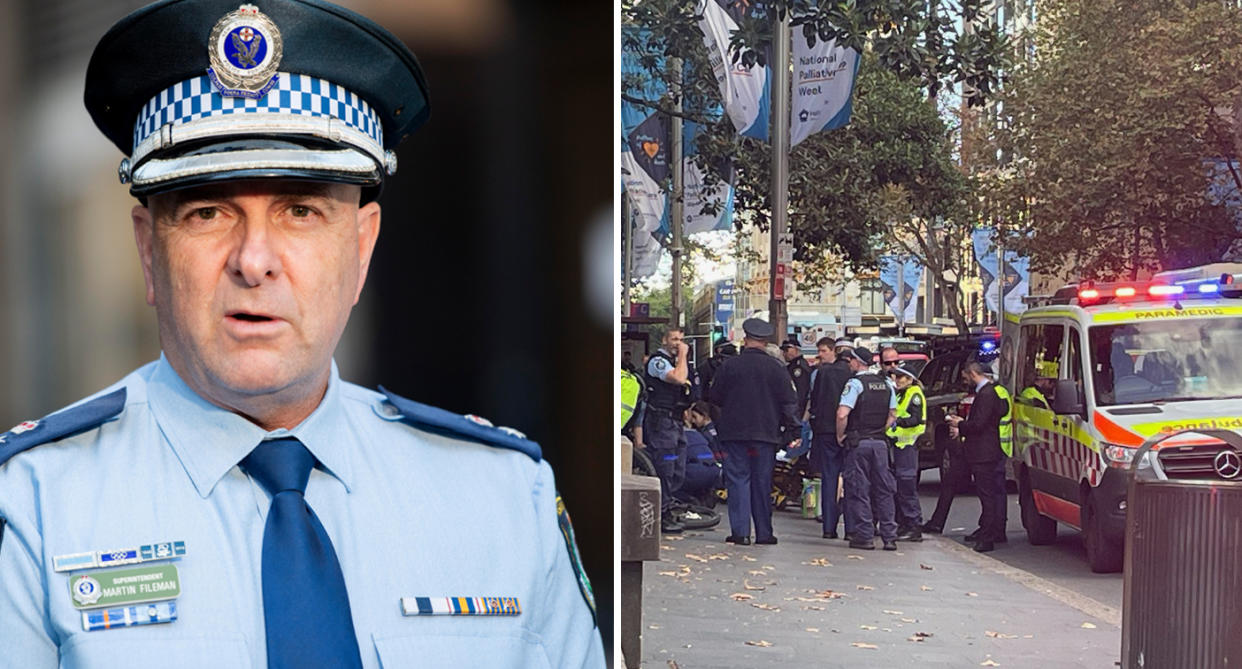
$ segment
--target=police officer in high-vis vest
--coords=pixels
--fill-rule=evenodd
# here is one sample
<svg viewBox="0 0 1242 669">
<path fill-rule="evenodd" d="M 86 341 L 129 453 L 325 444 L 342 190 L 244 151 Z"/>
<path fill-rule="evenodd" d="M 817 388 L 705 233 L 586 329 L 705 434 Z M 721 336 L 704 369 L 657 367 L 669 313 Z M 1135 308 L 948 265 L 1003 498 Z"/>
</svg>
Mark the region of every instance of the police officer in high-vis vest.
<svg viewBox="0 0 1242 669">
<path fill-rule="evenodd" d="M 896 550 L 897 529 L 894 505 L 895 482 L 889 467 L 887 429 L 895 420 L 897 402 L 893 387 L 884 377 L 869 370 L 874 356 L 867 348 L 857 347 L 848 352 L 851 371 L 855 374 L 846 384 L 837 411 L 836 430 L 838 441 L 846 447 L 845 467 L 847 503 L 845 512 L 853 517 L 850 548 L 874 550 L 874 532 L 877 521 L 884 550 Z"/>
<path fill-rule="evenodd" d="M 332 356 L 363 289 L 381 226 L 380 187 L 397 168 L 395 148 L 430 115 L 426 80 L 415 57 L 398 38 L 366 17 L 320 0 L 161 0 L 120 19 L 98 42 L 86 70 L 84 104 L 95 124 L 120 152 L 119 177 L 135 200 L 126 229 L 110 229 L 120 214 L 96 214 L 100 234 L 133 235 L 162 354 L 98 393 L 54 414 L 0 432 L 0 666 L 27 669 L 110 667 L 377 669 L 381 667 L 604 667 L 605 657 L 567 511 L 540 448 L 517 431 L 346 382 Z"/>
<path fill-rule="evenodd" d="M 922 515 L 917 486 L 919 461 L 916 441 L 926 430 L 927 410 L 924 392 L 916 376 L 908 370 L 900 366 L 886 365 L 886 370 L 896 386 L 898 398 L 895 423 L 887 431 L 892 444 L 892 460 L 896 483 L 896 520 L 898 524 L 898 539 L 905 541 L 921 541 Z"/>
<path fill-rule="evenodd" d="M 675 494 L 684 482 L 686 459 L 686 442 L 683 431 L 684 413 L 693 401 L 692 386 L 688 364 L 688 346 L 684 340 L 684 332 L 678 328 L 670 328 L 663 337 L 662 346 L 649 358 L 645 371 L 646 406 L 643 419 L 643 440 L 652 460 L 661 484 L 661 529 L 667 533 L 681 533 L 685 528 L 672 512 Z"/>
</svg>

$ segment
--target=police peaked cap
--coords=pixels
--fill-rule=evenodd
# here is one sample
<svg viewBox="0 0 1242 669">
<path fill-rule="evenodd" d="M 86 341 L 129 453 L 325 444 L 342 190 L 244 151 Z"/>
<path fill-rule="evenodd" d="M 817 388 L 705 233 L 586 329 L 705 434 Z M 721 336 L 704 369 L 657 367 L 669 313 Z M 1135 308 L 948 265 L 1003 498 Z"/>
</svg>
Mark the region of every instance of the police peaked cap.
<svg viewBox="0 0 1242 669">
<path fill-rule="evenodd" d="M 430 110 L 426 81 L 416 58 L 400 40 L 371 20 L 336 5 L 316 0 L 164 0 L 129 14 L 112 27 L 97 44 L 87 68 L 84 103 L 96 125 L 127 157 L 120 166 L 120 177 L 136 197 L 223 180 L 250 178 L 282 178 L 350 183 L 373 188 L 396 169 L 395 147 L 429 118 Z"/>
</svg>

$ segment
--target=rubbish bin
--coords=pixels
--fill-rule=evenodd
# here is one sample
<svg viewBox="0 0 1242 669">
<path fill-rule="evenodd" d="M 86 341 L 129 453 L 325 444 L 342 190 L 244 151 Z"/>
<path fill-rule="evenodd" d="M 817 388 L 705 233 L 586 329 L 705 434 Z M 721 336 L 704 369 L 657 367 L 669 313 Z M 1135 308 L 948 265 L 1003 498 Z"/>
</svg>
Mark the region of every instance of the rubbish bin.
<svg viewBox="0 0 1242 669">
<path fill-rule="evenodd" d="M 1187 667 L 1206 669 L 1242 666 L 1242 439 L 1242 435 L 1227 431 L 1206 429 L 1157 434 L 1147 440 L 1135 455 L 1127 498 L 1121 665 L 1124 669 Z M 1152 449 L 1168 438 L 1193 433 L 1224 442 L 1224 446 L 1207 444 L 1173 445 L 1157 451 Z M 1180 478 L 1190 474 L 1185 463 L 1193 463 L 1189 470 L 1204 470 L 1209 462 L 1213 468 L 1198 478 Z"/>
</svg>

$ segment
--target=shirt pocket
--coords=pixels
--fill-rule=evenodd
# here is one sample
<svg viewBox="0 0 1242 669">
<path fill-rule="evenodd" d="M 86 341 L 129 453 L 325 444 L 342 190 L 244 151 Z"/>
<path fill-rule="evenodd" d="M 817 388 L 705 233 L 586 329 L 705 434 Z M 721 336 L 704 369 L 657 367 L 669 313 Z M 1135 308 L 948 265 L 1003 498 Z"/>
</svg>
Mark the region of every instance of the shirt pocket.
<svg viewBox="0 0 1242 669">
<path fill-rule="evenodd" d="M 381 669 L 403 669 L 411 667 L 453 667 L 457 669 L 483 668 L 488 669 L 552 669 L 541 644 L 536 638 L 511 634 L 480 636 L 427 634 L 429 635 L 396 635 L 373 638 Z"/>
<path fill-rule="evenodd" d="M 220 667 L 246 667 L 252 664 L 246 640 L 241 634 L 184 635 L 155 633 L 151 630 L 131 629 L 106 630 L 77 634 L 61 647 L 61 666 L 74 669 L 115 669 L 119 667 L 176 667 L 180 669 L 216 669 Z"/>
</svg>

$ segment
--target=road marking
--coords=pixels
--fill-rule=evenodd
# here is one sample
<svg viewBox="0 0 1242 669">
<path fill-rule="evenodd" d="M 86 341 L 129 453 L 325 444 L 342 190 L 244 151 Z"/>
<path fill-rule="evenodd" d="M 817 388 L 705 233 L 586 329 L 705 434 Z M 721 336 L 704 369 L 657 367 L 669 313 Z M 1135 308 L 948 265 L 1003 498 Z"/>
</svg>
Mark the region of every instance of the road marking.
<svg viewBox="0 0 1242 669">
<path fill-rule="evenodd" d="M 924 537 L 932 539 L 942 550 L 953 553 L 971 563 L 1018 583 L 1116 627 L 1120 627 L 1122 622 L 1122 614 L 1119 609 L 1107 605 L 1024 570 L 1010 565 L 988 555 L 976 552 L 970 547 L 945 537 Z"/>
</svg>

